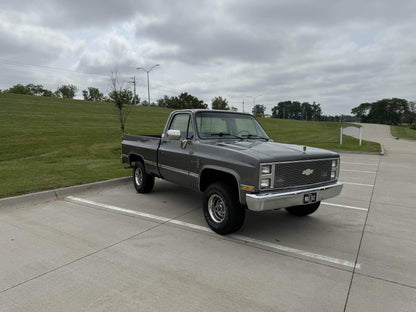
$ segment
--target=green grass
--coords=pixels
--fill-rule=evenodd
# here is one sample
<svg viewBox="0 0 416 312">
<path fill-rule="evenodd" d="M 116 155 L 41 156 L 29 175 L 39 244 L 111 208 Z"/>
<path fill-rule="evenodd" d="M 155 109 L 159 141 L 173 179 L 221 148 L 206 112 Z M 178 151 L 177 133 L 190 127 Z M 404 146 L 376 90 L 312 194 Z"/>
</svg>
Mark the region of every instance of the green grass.
<svg viewBox="0 0 416 312">
<path fill-rule="evenodd" d="M 344 151 L 373 152 L 377 153 L 381 151 L 381 148 L 379 143 L 372 142 L 363 140 L 361 146 L 359 146 L 359 140 L 349 136 L 343 135 L 343 144 L 340 146 L 340 124 L 333 122 L 324 122 L 302 121 L 275 119 L 269 118 L 259 119 L 259 121 L 272 138 L 272 139 L 278 142 L 289 143 L 312 146 L 331 150 Z M 358 127 L 354 124 L 342 123 L 342 127 Z"/>
<path fill-rule="evenodd" d="M 394 125 L 390 126 L 391 132 L 392 135 L 399 138 L 403 139 L 412 140 L 416 140 L 416 130 L 410 129 L 411 128 L 407 125 L 397 126 L 392 126 Z"/>
<path fill-rule="evenodd" d="M 132 173 L 128 170 L 124 170 L 120 160 L 121 131 L 116 112 L 111 103 L 99 103 L 65 99 L 8 94 L 0 94 L 0 198 L 68 186 L 127 176 Z M 358 145 L 358 140 L 344 136 L 344 144 L 339 146 L 339 124 L 333 123 L 305 122 L 274 119 L 259 119 L 274 141 L 309 145 L 336 150 L 380 151 L 379 144 L 365 142 L 361 148 Z M 126 132 L 133 134 L 161 134 L 166 120 L 171 111 L 167 109 L 144 107 L 133 107 L 127 121 Z"/>
<path fill-rule="evenodd" d="M 67 186 L 92 182 L 129 175 L 130 171 L 124 170 L 120 162 L 120 154 L 121 132 L 116 113 L 111 103 L 98 103 L 75 100 L 7 94 L 0 94 L 0 170 L 1 174 L 0 185 L 0 198 L 10 196 Z M 170 111 L 165 109 L 141 107 L 136 107 L 131 112 L 126 129 L 127 132 L 136 133 L 160 134 L 163 130 L 163 125 Z"/>
</svg>

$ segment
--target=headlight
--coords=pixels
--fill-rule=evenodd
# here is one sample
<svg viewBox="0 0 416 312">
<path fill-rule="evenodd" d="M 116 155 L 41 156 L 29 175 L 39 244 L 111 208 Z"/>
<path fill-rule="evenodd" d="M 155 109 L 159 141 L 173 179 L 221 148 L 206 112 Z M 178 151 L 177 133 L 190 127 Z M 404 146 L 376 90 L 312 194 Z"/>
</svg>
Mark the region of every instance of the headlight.
<svg viewBox="0 0 416 312">
<path fill-rule="evenodd" d="M 272 179 L 262 179 L 261 182 L 260 186 L 262 187 L 260 188 L 270 188 L 271 180 Z"/>
<path fill-rule="evenodd" d="M 331 171 L 331 180 L 335 180 L 337 179 L 338 171 L 339 167 L 338 169 L 338 160 L 332 160 Z"/>
<path fill-rule="evenodd" d="M 265 165 L 263 166 L 262 166 L 261 170 L 261 174 L 264 175 L 271 174 L 271 165 Z"/>
<path fill-rule="evenodd" d="M 273 164 L 260 164 L 259 177 L 259 189 L 271 189 L 273 188 L 274 174 L 274 169 Z"/>
</svg>

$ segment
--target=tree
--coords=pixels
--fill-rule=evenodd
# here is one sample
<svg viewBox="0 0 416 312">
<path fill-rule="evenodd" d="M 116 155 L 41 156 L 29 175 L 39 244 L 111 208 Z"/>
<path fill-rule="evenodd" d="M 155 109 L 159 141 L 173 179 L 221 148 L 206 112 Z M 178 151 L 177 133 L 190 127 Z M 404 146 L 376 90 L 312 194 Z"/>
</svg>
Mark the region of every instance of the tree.
<svg viewBox="0 0 416 312">
<path fill-rule="evenodd" d="M 370 109 L 372 105 L 371 103 L 363 103 L 358 106 L 352 109 L 351 112 L 354 115 L 358 118 L 360 118 L 360 122 L 366 122 L 367 116 Z"/>
<path fill-rule="evenodd" d="M 15 85 L 5 92 L 17 94 L 35 95 L 40 96 L 53 96 L 53 95 L 52 91 L 46 89 L 41 85 L 39 85 L 29 84 L 25 86 L 21 84 L 16 84 L 18 85 Z"/>
<path fill-rule="evenodd" d="M 60 88 L 59 86 L 55 92 L 55 95 L 58 97 L 68 98 L 73 99 L 78 89 L 77 88 L 75 85 L 70 84 L 68 85 L 62 85 Z"/>
<path fill-rule="evenodd" d="M 278 105 L 272 108 L 272 117 L 276 118 L 289 119 L 302 119 L 302 106 L 300 102 L 294 101 L 295 102 L 289 101 L 282 101 L 284 102 L 279 102 Z"/>
<path fill-rule="evenodd" d="M 272 118 L 278 118 L 279 114 L 278 106 L 274 106 L 272 109 Z"/>
<path fill-rule="evenodd" d="M 88 90 L 84 90 L 82 91 L 83 93 L 84 100 L 89 101 L 104 101 L 105 98 L 104 97 L 103 93 L 100 92 L 98 88 L 90 87 L 88 87 Z"/>
<path fill-rule="evenodd" d="M 41 96 L 52 97 L 54 96 L 54 93 L 52 91 L 45 89 L 43 89 Z"/>
<path fill-rule="evenodd" d="M 157 100 L 157 104 L 159 107 L 166 108 L 167 108 L 169 104 L 169 101 L 172 99 L 170 98 L 166 95 L 161 99 L 159 99 Z"/>
<path fill-rule="evenodd" d="M 32 95 L 30 89 L 21 84 L 16 84 L 18 85 L 15 85 L 8 90 L 8 93 L 19 94 L 23 94 Z"/>
<path fill-rule="evenodd" d="M 313 111 L 314 111 L 312 105 L 307 102 L 303 102 L 305 103 L 302 103 L 300 108 L 301 110 L 301 119 L 304 120 L 310 120 L 312 119 Z"/>
<path fill-rule="evenodd" d="M 212 101 L 212 109 L 227 110 L 229 110 L 230 109 L 228 105 L 228 101 L 220 96 L 213 98 Z"/>
<path fill-rule="evenodd" d="M 200 108 L 204 109 L 207 108 L 207 104 L 206 104 L 201 100 L 200 100 L 196 97 L 189 94 L 185 92 L 176 97 L 172 96 L 173 97 L 168 97 L 166 94 L 163 99 L 159 99 L 157 102 L 159 107 L 169 108 L 174 109 L 196 109 Z"/>
<path fill-rule="evenodd" d="M 124 135 L 125 132 L 125 126 L 127 119 L 129 113 L 130 113 L 134 96 L 132 91 L 122 87 L 120 81 L 119 75 L 117 71 L 112 71 L 110 75 L 110 79 L 112 88 L 112 91 L 108 95 L 110 99 L 114 104 L 117 111 L 118 116 L 120 123 L 120 127 Z"/>
<path fill-rule="evenodd" d="M 409 102 L 408 104 L 408 108 L 409 108 L 407 113 L 405 117 L 405 122 L 409 123 L 409 125 L 412 125 L 416 120 L 416 103 L 414 102 Z"/>
<path fill-rule="evenodd" d="M 177 102 L 181 108 L 196 109 L 200 108 L 201 109 L 205 109 L 209 106 L 206 104 L 201 100 L 200 100 L 196 97 L 189 94 L 185 92 L 186 93 L 181 93 L 178 98 L 178 102 Z"/>
<path fill-rule="evenodd" d="M 320 121 L 321 119 L 322 111 L 320 105 L 321 104 L 316 104 L 314 101 L 311 107 L 311 119 L 315 121 Z"/>
<path fill-rule="evenodd" d="M 400 124 L 405 117 L 409 115 L 409 105 L 407 101 L 408 100 L 396 98 L 386 99 L 380 100 L 376 102 L 370 103 L 363 103 L 356 107 L 352 109 L 351 113 L 355 115 L 359 118 L 361 122 L 376 123 L 383 124 L 396 125 Z"/>
<path fill-rule="evenodd" d="M 263 105 L 257 104 L 253 107 L 252 111 L 253 115 L 261 117 L 264 117 L 264 113 L 266 109 L 267 108 Z"/>
</svg>

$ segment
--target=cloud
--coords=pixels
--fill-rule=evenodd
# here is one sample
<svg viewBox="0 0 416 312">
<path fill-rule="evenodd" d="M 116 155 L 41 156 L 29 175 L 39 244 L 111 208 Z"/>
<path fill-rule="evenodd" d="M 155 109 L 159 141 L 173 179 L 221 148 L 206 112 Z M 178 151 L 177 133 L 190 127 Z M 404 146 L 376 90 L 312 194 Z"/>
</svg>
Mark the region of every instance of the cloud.
<svg viewBox="0 0 416 312">
<path fill-rule="evenodd" d="M 126 0 L 116 1 L 18 1 L 5 0 L 0 15 L 0 69 L 5 74 L 0 79 L 0 88 L 7 88 L 16 83 L 38 83 L 54 87 L 68 81 L 79 86 L 79 90 L 92 86 L 106 89 L 110 71 L 117 68 L 126 82 L 136 75 L 140 96 L 147 95 L 146 74 L 135 69 L 140 66 L 147 68 L 155 64 L 161 64 L 151 75 L 152 99 L 187 92 L 209 102 L 216 96 L 226 97 L 229 103 L 242 109 L 242 101 L 249 108 L 254 96 L 257 103 L 266 105 L 269 110 L 280 101 L 295 100 L 320 103 L 325 114 L 349 114 L 352 107 L 386 97 L 398 97 L 415 100 L 414 92 L 416 61 L 415 53 L 416 37 L 411 35 L 416 27 L 413 13 L 416 9 L 416 2 L 403 0 L 400 4 L 385 0 L 371 0 L 363 2 L 322 0 L 316 1 L 221 0 L 141 1 Z"/>
</svg>

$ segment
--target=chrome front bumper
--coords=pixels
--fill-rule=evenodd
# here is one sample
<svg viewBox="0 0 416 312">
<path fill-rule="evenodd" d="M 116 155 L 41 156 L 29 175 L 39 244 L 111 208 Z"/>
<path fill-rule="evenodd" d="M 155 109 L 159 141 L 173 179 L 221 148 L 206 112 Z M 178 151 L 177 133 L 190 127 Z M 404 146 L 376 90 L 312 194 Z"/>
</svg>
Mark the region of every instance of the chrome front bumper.
<svg viewBox="0 0 416 312">
<path fill-rule="evenodd" d="M 303 199 L 305 194 L 316 193 L 316 201 L 321 201 L 333 197 L 337 196 L 341 192 L 343 185 L 340 181 L 330 185 L 319 187 L 307 189 L 303 189 L 294 191 L 286 192 L 275 192 L 256 194 L 246 194 L 246 201 L 248 209 L 254 211 L 263 211 L 284 208 L 301 205 L 303 205 Z"/>
</svg>

